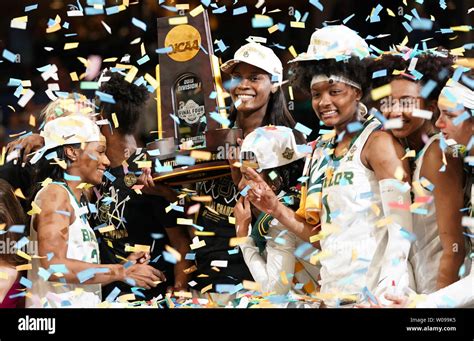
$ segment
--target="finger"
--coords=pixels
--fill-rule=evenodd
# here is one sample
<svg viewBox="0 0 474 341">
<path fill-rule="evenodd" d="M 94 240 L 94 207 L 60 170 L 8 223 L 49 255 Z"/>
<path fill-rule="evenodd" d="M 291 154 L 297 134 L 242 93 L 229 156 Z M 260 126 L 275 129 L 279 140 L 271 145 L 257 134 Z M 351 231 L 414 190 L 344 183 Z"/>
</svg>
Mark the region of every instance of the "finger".
<svg viewBox="0 0 474 341">
<path fill-rule="evenodd" d="M 29 155 L 28 155 L 31 151 L 32 150 L 32 146 L 29 144 L 27 144 L 24 149 L 23 154 L 23 161 L 25 164 L 28 160 Z"/>
<path fill-rule="evenodd" d="M 242 172 L 245 173 L 248 180 L 251 180 L 256 182 L 259 183 L 263 182 L 262 178 L 260 176 L 254 169 L 247 167 L 242 167 Z"/>
<path fill-rule="evenodd" d="M 166 278 L 164 274 L 160 271 L 154 268 L 152 268 L 152 270 L 153 274 L 159 278 L 160 280 L 165 281 L 166 281 Z"/>
</svg>

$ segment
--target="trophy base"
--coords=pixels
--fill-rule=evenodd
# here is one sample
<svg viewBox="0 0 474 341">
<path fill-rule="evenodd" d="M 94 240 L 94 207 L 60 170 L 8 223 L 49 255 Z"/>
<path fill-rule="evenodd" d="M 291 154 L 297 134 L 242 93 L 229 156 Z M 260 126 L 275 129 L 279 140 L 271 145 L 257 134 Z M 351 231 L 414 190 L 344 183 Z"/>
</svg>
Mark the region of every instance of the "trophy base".
<svg viewBox="0 0 474 341">
<path fill-rule="evenodd" d="M 215 161 L 197 165 L 175 168 L 169 172 L 154 173 L 153 178 L 154 181 L 158 181 L 171 186 L 193 183 L 217 178 L 229 175 L 231 174 L 230 166 L 227 161 Z"/>
</svg>

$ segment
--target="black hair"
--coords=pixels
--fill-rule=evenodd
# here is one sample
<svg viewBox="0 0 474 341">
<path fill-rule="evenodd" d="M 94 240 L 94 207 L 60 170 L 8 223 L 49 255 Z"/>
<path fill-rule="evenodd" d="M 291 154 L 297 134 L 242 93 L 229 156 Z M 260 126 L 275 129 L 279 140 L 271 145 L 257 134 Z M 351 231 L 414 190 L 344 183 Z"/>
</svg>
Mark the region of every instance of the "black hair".
<svg viewBox="0 0 474 341">
<path fill-rule="evenodd" d="M 262 122 L 262 126 L 272 125 L 277 126 L 283 126 L 288 127 L 293 129 L 296 123 L 292 115 L 289 111 L 287 107 L 287 103 L 281 86 L 279 86 L 275 93 L 270 93 L 269 100 L 265 115 Z M 297 144 L 305 144 L 306 140 L 300 132 L 293 130 Z M 229 116 L 229 120 L 235 124 L 238 110 L 232 105 Z"/>
<path fill-rule="evenodd" d="M 6 225 L 4 229 L 7 232 L 0 234 L 0 240 L 4 245 L 9 244 L 13 241 L 16 242 L 22 238 L 25 235 L 21 233 L 14 233 L 7 230 L 13 225 L 25 225 L 26 220 L 23 209 L 15 195 L 12 186 L 6 181 L 0 178 L 0 224 L 4 224 Z M 25 263 L 25 259 L 18 256 L 14 253 L 6 253 L 0 253 L 0 259 L 13 266 Z"/>
<path fill-rule="evenodd" d="M 123 134 L 133 134 L 136 130 L 140 115 L 144 109 L 144 105 L 148 98 L 148 90 L 142 85 L 138 86 L 125 80 L 123 76 L 117 72 L 107 71 L 104 76 L 111 78 L 106 82 L 102 83 L 99 90 L 113 96 L 115 104 L 101 101 L 100 105 L 101 113 L 110 121 L 112 121 L 112 113 L 115 113 L 119 124 L 118 131 Z"/>
<path fill-rule="evenodd" d="M 369 84 L 367 73 L 367 59 L 362 60 L 357 57 L 351 57 L 343 61 L 337 61 L 334 59 L 325 59 L 310 61 L 303 61 L 292 63 L 289 72 L 289 79 L 291 84 L 300 89 L 308 95 L 310 92 L 310 86 L 313 76 L 323 74 L 329 77 L 330 75 L 343 76 L 361 85 L 362 92 L 365 94 Z"/>
<path fill-rule="evenodd" d="M 454 57 L 447 54 L 445 57 L 426 52 L 415 57 L 418 58 L 416 63 L 415 70 L 423 74 L 423 78 L 416 80 L 404 74 L 393 75 L 393 70 L 407 70 L 412 60 L 412 59 L 405 60 L 401 55 L 389 54 L 385 54 L 369 63 L 368 68 L 368 72 L 371 76 L 376 71 L 387 70 L 387 76 L 373 79 L 371 87 L 376 88 L 391 82 L 396 79 L 405 79 L 414 82 L 418 82 L 423 86 L 430 80 L 434 80 L 437 84 L 431 92 L 425 99 L 426 101 L 437 100 L 440 94 L 442 89 L 446 84 L 453 72 Z M 409 70 L 404 72 L 409 75 Z"/>
<path fill-rule="evenodd" d="M 303 172 L 304 164 L 304 158 L 292 162 L 286 165 L 267 170 L 266 171 L 267 175 L 274 172 L 276 176 L 273 181 L 270 177 L 268 178 L 269 184 L 274 186 L 277 194 L 281 191 L 285 191 L 286 193 L 291 195 L 298 194 L 296 188 L 298 184 L 298 180 Z M 300 202 L 295 202 L 293 206 L 298 206 Z"/>
</svg>

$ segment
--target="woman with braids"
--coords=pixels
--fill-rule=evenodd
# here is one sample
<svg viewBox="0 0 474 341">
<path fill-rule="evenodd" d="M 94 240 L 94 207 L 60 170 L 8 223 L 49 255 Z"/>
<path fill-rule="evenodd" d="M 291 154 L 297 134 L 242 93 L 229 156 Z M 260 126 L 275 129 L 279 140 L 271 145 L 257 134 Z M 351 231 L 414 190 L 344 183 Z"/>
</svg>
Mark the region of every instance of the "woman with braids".
<svg viewBox="0 0 474 341">
<path fill-rule="evenodd" d="M 234 209 L 234 213 L 236 220 L 236 234 L 239 238 L 250 236 L 240 246 L 246 263 L 254 279 L 260 286 L 262 292 L 274 292 L 278 295 L 286 294 L 292 287 L 296 291 L 310 294 L 316 290 L 319 269 L 309 262 L 316 251 L 309 243 L 302 240 L 275 219 L 265 213 L 259 213 L 256 221 L 252 224 L 252 211 L 250 203 L 247 198 L 241 196 Z M 293 132 L 288 127 L 276 126 L 267 126 L 258 128 L 248 135 L 243 142 L 241 150 L 242 160 L 249 153 L 253 153 L 254 160 L 266 182 L 285 205 L 292 207 L 299 207 L 299 193 L 294 186 L 301 175 L 304 163 L 302 158 L 306 155 L 298 151 Z M 294 279 L 298 282 L 299 286 L 292 286 Z"/>
<path fill-rule="evenodd" d="M 441 52 L 419 52 L 411 51 L 411 59 L 403 59 L 407 52 L 402 53 L 384 54 L 375 61 L 370 71 L 386 70 L 388 77 L 374 79 L 374 87 L 388 82 L 391 87 L 391 95 L 381 101 L 381 110 L 387 118 L 400 120 L 402 124 L 400 128 L 392 129 L 392 133 L 403 145 L 407 151 L 414 151 L 416 155 L 409 159 L 411 164 L 412 188 L 414 203 L 409 209 L 413 214 L 413 229 L 416 239 L 413 244 L 409 260 L 413 267 L 417 293 L 428 294 L 457 281 L 459 277 L 458 273 L 465 257 L 465 240 L 461 226 L 462 212 L 464 205 L 462 160 L 449 154 L 445 137 L 437 133 L 434 123 L 438 116 L 437 100 L 441 90 L 452 72 L 452 58 Z"/>
<path fill-rule="evenodd" d="M 327 126 L 335 128 L 333 132 L 322 136 L 316 142 L 314 152 L 307 162 L 305 174 L 308 178 L 299 209 L 296 213 L 281 203 L 271 189 L 253 169 L 247 168 L 242 170 L 250 188 L 248 196 L 251 203 L 274 218 L 305 241 L 311 241 L 321 251 L 317 258 L 321 264 L 321 290 L 327 306 L 338 306 L 344 303 L 362 302 L 366 299 L 375 300 L 373 294 L 379 296 L 391 286 L 406 287 L 409 283 L 409 272 L 406 264 L 411 241 L 403 237 L 412 229 L 411 213 L 393 208 L 393 202 L 409 205 L 410 197 L 406 182 L 409 178 L 407 162 L 400 160 L 404 153 L 400 144 L 388 133 L 380 130 L 380 121 L 366 117 L 366 108 L 360 101 L 367 88 L 366 66 L 361 58 L 369 56 L 368 45 L 354 32 L 343 25 L 325 27 L 314 32 L 307 52 L 297 57 L 292 65 L 292 81 L 300 88 L 311 92 L 312 105 L 318 119 Z"/>
<path fill-rule="evenodd" d="M 242 129 L 244 137 L 259 127 L 266 125 L 279 125 L 294 128 L 295 122 L 288 110 L 281 85 L 282 81 L 283 69 L 281 62 L 274 52 L 268 47 L 253 42 L 244 45 L 236 51 L 233 58 L 222 65 L 222 71 L 231 75 L 231 81 L 230 92 L 233 103 L 230 116 L 231 126 Z M 206 243 L 206 246 L 196 249 L 196 258 L 197 270 L 194 274 L 194 280 L 197 284 L 192 288 L 200 290 L 212 284 L 212 290 L 218 284 L 231 284 L 238 285 L 244 280 L 251 280 L 252 277 L 245 263 L 241 253 L 229 246 L 229 240 L 235 236 L 235 225 L 229 222 L 239 191 L 237 187 L 241 177 L 238 168 L 233 167 L 232 176 L 228 176 L 198 184 L 198 195 L 212 196 L 212 205 L 203 206 L 196 219 L 196 224 L 205 228 L 206 232 L 215 233 L 211 237 L 203 236 L 198 238 Z M 215 260 L 227 260 L 227 267 L 220 268 L 216 272 L 211 263 Z M 296 138 L 299 143 L 304 143 L 304 138 L 298 132 Z"/>
<path fill-rule="evenodd" d="M 157 270 L 148 265 L 137 263 L 126 266 L 119 264 L 100 264 L 100 255 L 98 242 L 86 218 L 87 207 L 81 203 L 85 184 L 97 185 L 101 183 L 103 175 L 110 163 L 106 155 L 106 146 L 104 137 L 95 123 L 83 115 L 69 115 L 47 122 L 42 133 L 44 140 L 44 154 L 37 164 L 36 191 L 32 202 L 33 214 L 31 221 L 30 240 L 38 245 L 36 257 L 32 259 L 32 269 L 28 271 L 28 278 L 32 283 L 26 302 L 27 307 L 90 307 L 96 307 L 101 301 L 101 286 L 115 281 L 122 281 L 134 286 L 146 288 L 155 287 L 157 282 L 164 279 L 163 275 Z"/>
</svg>

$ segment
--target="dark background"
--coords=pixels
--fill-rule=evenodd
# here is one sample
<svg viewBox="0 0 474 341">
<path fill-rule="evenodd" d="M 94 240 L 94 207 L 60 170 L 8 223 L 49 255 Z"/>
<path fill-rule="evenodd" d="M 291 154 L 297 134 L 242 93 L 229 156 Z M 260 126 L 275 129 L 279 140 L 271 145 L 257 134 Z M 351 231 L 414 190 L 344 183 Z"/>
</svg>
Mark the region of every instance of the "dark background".
<svg viewBox="0 0 474 341">
<path fill-rule="evenodd" d="M 7 135 L 35 129 L 27 124 L 30 114 L 37 116 L 49 99 L 44 92 L 48 88 L 36 68 L 49 64 L 56 64 L 59 69 L 59 84 L 62 91 L 80 91 L 78 82 L 72 82 L 69 73 L 75 71 L 79 75 L 85 71 L 84 65 L 76 58 L 96 54 L 103 58 L 120 57 L 130 53 L 132 63 L 139 68 L 139 76 L 147 72 L 154 75 L 155 66 L 158 62 L 156 17 L 178 15 L 160 6 L 158 0 L 130 0 L 131 4 L 125 11 L 112 15 L 100 15 L 77 17 L 68 17 L 66 11 L 77 5 L 77 0 L 10 0 L 1 2 L 2 17 L 0 21 L 0 52 L 5 48 L 21 55 L 21 63 L 12 63 L 0 57 L 0 113 L 0 146 L 11 140 Z M 287 48 L 292 45 L 298 53 L 305 51 L 312 32 L 326 22 L 338 23 L 355 13 L 346 25 L 359 32 L 362 37 L 391 34 L 391 36 L 367 41 L 379 49 L 386 50 L 392 45 L 400 43 L 407 34 L 409 38 L 408 46 L 412 47 L 422 39 L 433 37 L 427 44 L 432 47 L 441 45 L 450 49 L 473 43 L 473 32 L 455 32 L 451 34 L 440 34 L 438 29 L 462 25 L 471 25 L 474 11 L 468 14 L 468 9 L 474 6 L 474 1 L 446 0 L 446 10 L 441 9 L 439 0 L 407 0 L 407 6 L 401 1 L 390 1 L 319 0 L 324 7 L 323 13 L 306 0 L 267 0 L 262 7 L 256 9 L 257 0 L 222 0 L 211 2 L 228 8 L 224 14 L 212 14 L 213 6 L 208 8 L 213 40 L 221 39 L 229 48 L 223 52 L 214 53 L 224 61 L 230 59 L 237 48 L 246 43 L 245 39 L 250 35 L 268 38 L 267 45 L 279 44 L 283 49 L 272 47 L 284 63 L 293 58 Z M 296 120 L 313 129 L 310 139 L 316 138 L 318 123 L 306 97 L 295 91 L 294 114 Z M 10 77 L 32 81 L 32 88 L 36 93 L 24 110 L 16 104 L 18 100 L 13 94 L 16 88 L 6 86 Z M 414 7 L 421 17 L 428 18 L 433 15 L 436 20 L 431 31 L 414 31 L 408 35 L 402 24 L 404 14 L 411 14 Z M 286 24 L 284 32 L 269 33 L 267 28 L 252 29 L 251 18 L 256 14 L 261 14 L 264 7 L 274 22 Z M 142 130 L 145 137 L 150 130 L 156 130 L 156 112 L 152 103 L 147 110 Z M 57 13 L 62 18 L 61 25 L 66 21 L 71 26 L 54 33 L 46 34 L 47 20 L 56 18 Z M 129 45 L 138 36 L 144 42 L 150 61 L 140 66 L 136 62 L 140 57 L 140 44 Z M 10 29 L 10 19 L 28 14 L 27 30 Z M 290 21 L 294 21 L 295 9 L 303 16 L 308 12 L 305 29 L 291 28 Z M 365 19 L 379 3 L 385 8 L 379 13 L 381 22 L 371 23 Z M 201 1 L 178 1 L 168 0 L 161 4 L 173 7 L 177 4 L 189 3 L 193 10 Z M 147 32 L 141 30 L 131 24 L 133 16 L 147 24 Z M 232 16 L 232 9 L 247 5 L 248 13 Z M 68 51 L 63 50 L 65 42 L 79 42 L 79 47 Z M 123 0 L 106 0 L 106 7 L 123 4 Z M 25 13 L 24 7 L 38 3 L 38 9 Z M 112 34 L 108 33 L 102 25 L 103 20 L 112 30 Z M 386 10 L 387 6 L 395 13 L 396 17 L 389 16 Z M 87 0 L 79 0 L 83 8 L 87 7 Z M 472 57 L 472 48 L 464 54 Z M 268 12 L 277 9 L 281 12 L 270 14 Z M 50 53 L 44 47 L 55 48 Z M 65 37 L 74 32 L 77 36 Z M 8 105 L 15 107 L 15 113 Z"/>
</svg>

